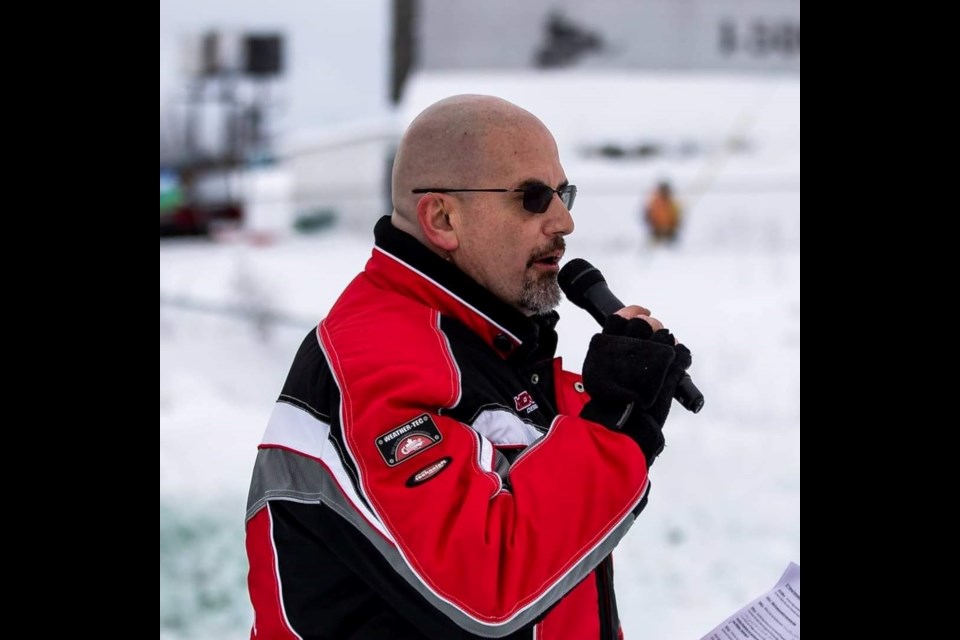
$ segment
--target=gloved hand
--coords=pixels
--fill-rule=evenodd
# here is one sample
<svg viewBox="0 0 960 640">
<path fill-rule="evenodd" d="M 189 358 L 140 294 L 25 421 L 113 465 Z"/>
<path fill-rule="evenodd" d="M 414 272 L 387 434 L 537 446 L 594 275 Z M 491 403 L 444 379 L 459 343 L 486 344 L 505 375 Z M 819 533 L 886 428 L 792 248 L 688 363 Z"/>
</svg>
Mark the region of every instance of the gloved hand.
<svg viewBox="0 0 960 640">
<path fill-rule="evenodd" d="M 639 318 L 625 319 L 617 315 L 611 315 L 606 320 L 603 331 L 592 339 L 583 367 L 583 383 L 591 399 L 581 413 L 581 417 L 621 431 L 638 442 L 646 457 L 649 466 L 662 450 L 665 442 L 662 429 L 668 415 L 676 386 L 692 362 L 691 354 L 685 346 L 676 344 L 673 336 L 666 328 L 654 332 L 650 324 Z"/>
</svg>

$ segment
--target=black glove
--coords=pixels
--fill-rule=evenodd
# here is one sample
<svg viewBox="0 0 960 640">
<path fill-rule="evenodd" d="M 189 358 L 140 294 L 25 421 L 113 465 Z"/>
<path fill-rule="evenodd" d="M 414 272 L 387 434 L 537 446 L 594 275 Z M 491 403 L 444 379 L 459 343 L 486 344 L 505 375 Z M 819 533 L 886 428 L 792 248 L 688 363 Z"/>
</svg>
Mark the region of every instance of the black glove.
<svg viewBox="0 0 960 640">
<path fill-rule="evenodd" d="M 627 320 L 617 315 L 611 315 L 606 320 L 603 331 L 592 339 L 583 367 L 583 383 L 591 399 L 581 413 L 581 417 L 623 432 L 638 442 L 650 466 L 665 444 L 662 429 L 668 415 L 676 386 L 692 361 L 690 351 L 683 345 L 676 345 L 673 335 L 665 329 L 654 331 L 646 321 L 638 318 Z"/>
<path fill-rule="evenodd" d="M 652 417 L 661 428 L 665 423 L 672 406 L 672 402 L 677 386 L 687 370 L 692 365 L 692 354 L 685 345 L 676 343 L 675 337 L 666 329 L 661 329 L 653 333 L 650 340 L 673 348 L 675 355 L 673 362 L 669 365 L 660 390 L 652 404 L 645 408 L 646 412 Z"/>
</svg>

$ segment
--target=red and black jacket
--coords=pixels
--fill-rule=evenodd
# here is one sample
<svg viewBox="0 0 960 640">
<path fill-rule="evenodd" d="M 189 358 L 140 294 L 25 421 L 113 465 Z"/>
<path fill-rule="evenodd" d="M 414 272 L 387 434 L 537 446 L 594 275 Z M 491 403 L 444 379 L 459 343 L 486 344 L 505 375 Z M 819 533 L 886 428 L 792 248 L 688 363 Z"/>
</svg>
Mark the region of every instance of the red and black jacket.
<svg viewBox="0 0 960 640">
<path fill-rule="evenodd" d="M 321 324 L 306 338 L 295 359 L 260 446 L 249 496 L 246 527 L 250 594 L 256 615 L 252 638 L 397 639 L 523 638 L 560 639 L 617 638 L 619 629 L 609 555 L 644 506 L 649 486 L 645 458 L 633 439 L 578 416 L 587 399 L 578 376 L 562 370 L 554 355 L 556 313 L 530 318 L 507 306 L 464 274 L 383 218 L 375 228 L 376 246 L 365 270 L 350 283 Z"/>
</svg>

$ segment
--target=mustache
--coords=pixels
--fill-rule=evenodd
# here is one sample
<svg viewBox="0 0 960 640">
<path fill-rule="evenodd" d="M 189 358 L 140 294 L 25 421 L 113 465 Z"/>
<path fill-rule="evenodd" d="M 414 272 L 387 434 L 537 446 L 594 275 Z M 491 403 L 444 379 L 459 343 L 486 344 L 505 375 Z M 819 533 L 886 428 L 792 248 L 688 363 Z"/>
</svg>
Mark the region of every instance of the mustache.
<svg viewBox="0 0 960 640">
<path fill-rule="evenodd" d="M 547 257 L 558 253 L 564 253 L 566 247 L 564 238 L 560 236 L 557 236 L 545 247 L 536 250 L 528 261 L 528 267 L 532 267 L 534 263 Z"/>
</svg>

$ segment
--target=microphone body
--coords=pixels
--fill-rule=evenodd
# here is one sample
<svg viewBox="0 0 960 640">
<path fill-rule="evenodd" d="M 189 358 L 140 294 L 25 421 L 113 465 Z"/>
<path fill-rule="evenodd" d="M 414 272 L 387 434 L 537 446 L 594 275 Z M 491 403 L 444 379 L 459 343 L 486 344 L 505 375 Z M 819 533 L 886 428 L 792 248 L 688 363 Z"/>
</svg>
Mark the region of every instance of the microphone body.
<svg viewBox="0 0 960 640">
<path fill-rule="evenodd" d="M 585 260 L 577 258 L 567 263 L 560 271 L 558 277 L 559 284 L 566 297 L 574 304 L 588 311 L 599 324 L 603 325 L 607 317 L 626 306 L 610 290 L 603 276 L 598 269 Z M 685 373 L 676 387 L 674 398 L 685 408 L 693 413 L 698 413 L 704 405 L 704 396 L 693 382 L 689 374 Z"/>
</svg>

